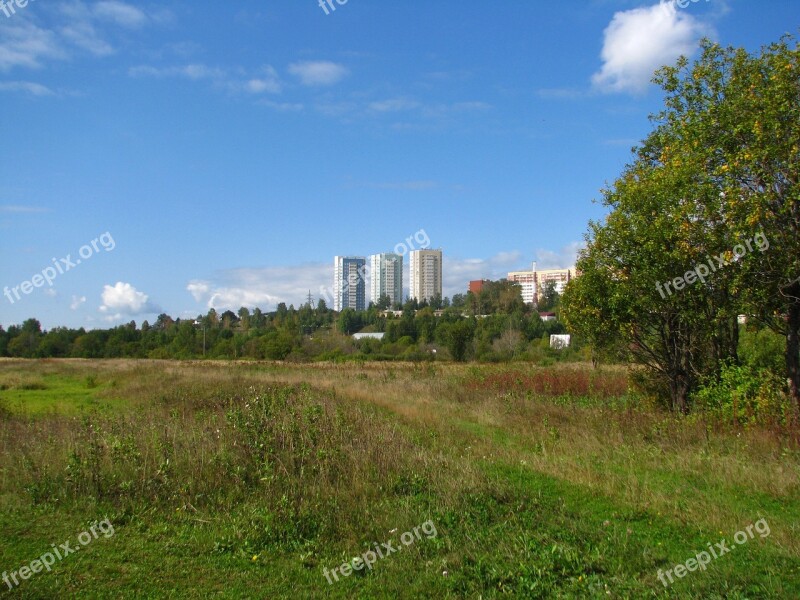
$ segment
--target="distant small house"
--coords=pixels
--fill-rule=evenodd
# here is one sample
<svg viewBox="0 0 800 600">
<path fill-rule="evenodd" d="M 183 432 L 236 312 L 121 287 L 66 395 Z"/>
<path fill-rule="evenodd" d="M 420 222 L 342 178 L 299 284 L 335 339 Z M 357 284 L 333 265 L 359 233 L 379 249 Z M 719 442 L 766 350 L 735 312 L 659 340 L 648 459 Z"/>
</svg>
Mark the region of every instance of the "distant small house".
<svg viewBox="0 0 800 600">
<path fill-rule="evenodd" d="M 386 333 L 380 332 L 375 332 L 373 333 L 356 333 L 352 335 L 354 340 L 369 339 L 373 339 L 382 340 Z"/>
<path fill-rule="evenodd" d="M 384 310 L 381 314 L 385 317 L 387 317 L 392 316 L 397 318 L 402 317 L 404 311 L 400 310 Z"/>
<path fill-rule="evenodd" d="M 568 334 L 554 334 L 550 336 L 550 348 L 558 350 L 570 347 L 571 336 Z"/>
<path fill-rule="evenodd" d="M 556 313 L 550 312 L 540 312 L 539 315 L 543 322 L 544 321 L 555 321 L 556 319 Z"/>
</svg>

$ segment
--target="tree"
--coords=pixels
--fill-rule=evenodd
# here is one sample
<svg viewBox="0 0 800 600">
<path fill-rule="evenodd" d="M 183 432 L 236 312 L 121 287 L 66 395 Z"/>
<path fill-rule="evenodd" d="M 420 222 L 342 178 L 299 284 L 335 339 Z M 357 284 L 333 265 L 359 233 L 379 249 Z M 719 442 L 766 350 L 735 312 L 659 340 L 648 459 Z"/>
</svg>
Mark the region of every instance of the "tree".
<svg viewBox="0 0 800 600">
<path fill-rule="evenodd" d="M 380 310 L 387 310 L 391 305 L 391 299 L 387 294 L 382 294 L 380 297 L 376 306 Z"/>
<path fill-rule="evenodd" d="M 785 360 L 790 393 L 800 411 L 800 191 L 798 187 L 800 172 L 800 48 L 792 37 L 787 36 L 755 55 L 705 42 L 702 59 L 690 69 L 684 58 L 675 67 L 663 69 L 657 80 L 667 92 L 667 110 L 663 115 L 671 128 L 679 132 L 681 142 L 672 153 L 691 151 L 703 163 L 705 176 L 716 183 L 722 199 L 720 210 L 734 243 L 753 240 L 758 232 L 766 243 L 759 251 L 749 251 L 737 259 L 736 288 L 749 311 L 786 339 Z"/>
<path fill-rule="evenodd" d="M 230 310 L 226 310 L 220 317 L 223 329 L 232 329 L 239 321 L 238 317 L 234 312 Z"/>
<path fill-rule="evenodd" d="M 25 321 L 14 336 L 9 339 L 7 350 L 10 356 L 25 358 L 32 358 L 36 355 L 40 342 L 43 336 L 40 322 L 34 318 L 30 318 Z"/>
<path fill-rule="evenodd" d="M 166 331 L 174 324 L 174 320 L 168 315 L 163 313 L 158 316 L 156 321 L 153 326 L 154 329 L 160 331 Z"/>
<path fill-rule="evenodd" d="M 251 326 L 257 329 L 262 329 L 266 324 L 266 318 L 260 308 L 256 307 L 253 311 L 250 321 Z"/>
<path fill-rule="evenodd" d="M 687 412 L 691 394 L 702 377 L 719 373 L 720 360 L 735 359 L 736 315 L 742 300 L 737 297 L 739 262 L 712 273 L 706 262 L 711 255 L 730 258 L 733 236 L 730 211 L 725 211 L 723 186 L 700 141 L 713 118 L 700 109 L 689 118 L 675 118 L 672 107 L 681 105 L 680 100 L 667 98 L 667 110 L 655 119 L 661 122 L 636 151 L 634 161 L 604 194 L 604 204 L 612 209 L 604 223 L 591 223 L 586 246 L 576 266 L 584 275 L 569 284 L 570 296 L 565 298 L 562 313 L 575 332 L 605 347 L 616 342 L 626 345 L 635 360 L 646 367 L 652 383 L 668 394 L 672 408 Z M 701 72 L 709 67 L 701 64 L 695 67 Z"/>
<path fill-rule="evenodd" d="M 353 308 L 346 308 L 340 313 L 338 321 L 338 328 L 344 335 L 349 335 L 361 329 L 361 319 L 357 312 Z"/>
<path fill-rule="evenodd" d="M 414 332 L 421 341 L 428 343 L 432 343 L 435 339 L 436 325 L 436 320 L 432 307 L 427 307 L 417 312 L 414 322 Z"/>
<path fill-rule="evenodd" d="M 292 351 L 293 345 L 291 336 L 285 332 L 270 332 L 264 339 L 264 353 L 267 358 L 273 360 L 284 360 Z"/>
<path fill-rule="evenodd" d="M 559 294 L 556 288 L 556 282 L 551 280 L 545 283 L 542 293 L 539 295 L 537 307 L 539 311 L 552 311 L 559 304 Z"/>
<path fill-rule="evenodd" d="M 463 361 L 466 359 L 467 351 L 473 336 L 473 324 L 469 321 L 465 319 L 461 319 L 453 323 L 441 323 L 437 328 L 437 336 L 441 342 L 446 346 L 452 358 L 457 361 Z"/>
<path fill-rule="evenodd" d="M 288 314 L 289 310 L 286 306 L 286 302 L 278 302 L 278 305 L 275 311 L 275 315 L 277 318 L 282 319 Z"/>
<path fill-rule="evenodd" d="M 451 306 L 454 308 L 464 308 L 466 305 L 466 295 L 458 293 L 460 294 L 454 294 L 451 301 Z"/>
<path fill-rule="evenodd" d="M 562 317 L 568 329 L 578 334 L 591 348 L 592 363 L 596 367 L 602 355 L 623 348 L 624 333 L 619 330 L 619 324 L 615 320 L 613 307 L 610 303 L 598 302 L 597 298 L 608 293 L 607 285 L 608 281 L 602 269 L 591 268 L 581 274 L 581 278 L 571 280 L 567 285 L 561 299 Z M 582 263 L 583 269 L 589 265 Z"/>
<path fill-rule="evenodd" d="M 249 309 L 245 307 L 240 307 L 238 313 L 238 317 L 241 324 L 242 330 L 247 331 L 250 327 L 250 321 L 251 317 Z"/>
</svg>

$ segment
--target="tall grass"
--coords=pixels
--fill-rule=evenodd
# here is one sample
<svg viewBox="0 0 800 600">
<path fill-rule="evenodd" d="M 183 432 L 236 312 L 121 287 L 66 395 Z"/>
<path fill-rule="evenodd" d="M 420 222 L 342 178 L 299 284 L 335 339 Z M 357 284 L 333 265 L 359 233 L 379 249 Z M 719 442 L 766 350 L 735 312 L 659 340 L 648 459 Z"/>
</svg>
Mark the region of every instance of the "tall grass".
<svg viewBox="0 0 800 600">
<path fill-rule="evenodd" d="M 34 419 L 6 413 L 0 435 L 0 497 L 51 508 L 97 504 L 112 508 L 122 515 L 140 512 L 143 506 L 165 512 L 183 510 L 199 515 L 223 514 L 243 505 L 258 506 L 259 523 L 247 540 L 248 547 L 271 544 L 301 544 L 318 539 L 351 538 L 362 534 L 364 514 L 380 513 L 388 498 L 396 502 L 412 495 L 432 508 L 446 506 L 457 484 L 477 478 L 467 467 L 442 478 L 442 459 L 418 447 L 403 428 L 373 407 L 348 401 L 332 391 L 316 391 L 306 384 L 257 384 L 237 382 L 219 381 L 216 386 L 184 380 L 172 389 L 161 391 L 151 405 L 117 414 L 88 414 L 78 417 L 45 416 Z"/>
<path fill-rule="evenodd" d="M 622 597 L 638 597 L 654 583 L 655 567 L 680 558 L 697 541 L 686 533 L 710 541 L 765 516 L 773 529 L 769 561 L 797 561 L 800 551 L 796 525 L 800 520 L 800 455 L 783 431 L 762 427 L 739 428 L 673 415 L 627 391 L 627 371 L 619 368 L 554 367 L 387 364 L 315 364 L 130 361 L 0 362 L 0 383 L 41 378 L 92 379 L 101 397 L 126 401 L 80 414 L 28 414 L 21 403 L 3 410 L 0 391 L 0 511 L 49 515 L 86 512 L 94 508 L 110 511 L 114 526 L 189 523 L 210 538 L 197 543 L 219 557 L 248 561 L 266 551 L 298 557 L 303 570 L 335 565 L 366 542 L 387 540 L 391 529 L 405 530 L 433 518 L 441 536 L 396 563 L 398 587 L 408 580 L 407 570 L 419 558 L 437 578 L 424 589 L 461 597 L 479 594 L 605 595 L 605 585 L 614 580 Z M 364 595 L 354 583 L 340 589 L 342 597 Z M 702 591 L 724 589 L 710 579 Z"/>
</svg>

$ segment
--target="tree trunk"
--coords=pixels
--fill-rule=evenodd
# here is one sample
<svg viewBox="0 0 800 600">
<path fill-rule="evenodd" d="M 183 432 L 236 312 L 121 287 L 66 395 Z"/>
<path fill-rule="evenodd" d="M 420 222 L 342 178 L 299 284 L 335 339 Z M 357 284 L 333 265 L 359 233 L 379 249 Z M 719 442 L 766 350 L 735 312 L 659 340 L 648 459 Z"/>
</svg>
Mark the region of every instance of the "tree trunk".
<svg viewBox="0 0 800 600">
<path fill-rule="evenodd" d="M 677 399 L 677 407 L 682 414 L 688 414 L 689 410 L 688 401 L 688 386 L 685 381 L 679 382 Z"/>
<path fill-rule="evenodd" d="M 800 414 L 800 303 L 795 302 L 789 305 L 788 318 L 788 332 L 786 338 L 786 350 L 785 357 L 787 378 L 788 378 L 790 394 L 794 402 L 795 414 L 795 420 Z"/>
<path fill-rule="evenodd" d="M 676 370 L 672 376 L 670 382 L 671 403 L 674 411 L 679 411 L 684 414 L 688 414 L 688 407 L 689 383 L 685 373 Z"/>
</svg>

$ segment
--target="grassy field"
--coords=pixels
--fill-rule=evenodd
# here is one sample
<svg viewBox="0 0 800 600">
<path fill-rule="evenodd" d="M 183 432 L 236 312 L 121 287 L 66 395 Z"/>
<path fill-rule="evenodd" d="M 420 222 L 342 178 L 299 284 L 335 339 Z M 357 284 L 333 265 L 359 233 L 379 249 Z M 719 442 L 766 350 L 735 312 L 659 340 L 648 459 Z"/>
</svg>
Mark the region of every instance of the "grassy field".
<svg viewBox="0 0 800 600">
<path fill-rule="evenodd" d="M 798 598 L 800 592 L 800 453 L 785 432 L 734 428 L 696 418 L 674 417 L 630 392 L 625 369 L 576 366 L 405 364 L 312 364 L 144 361 L 2 361 L 0 368 L 0 572 L 15 573 L 68 540 L 79 550 L 11 587 L 0 580 L 0 597 L 229 598 Z M 657 576 L 725 539 L 731 550 L 665 587 Z M 340 565 L 377 547 L 389 554 L 345 577 Z M 757 523 L 757 529 L 737 546 L 733 535 Z"/>
</svg>

